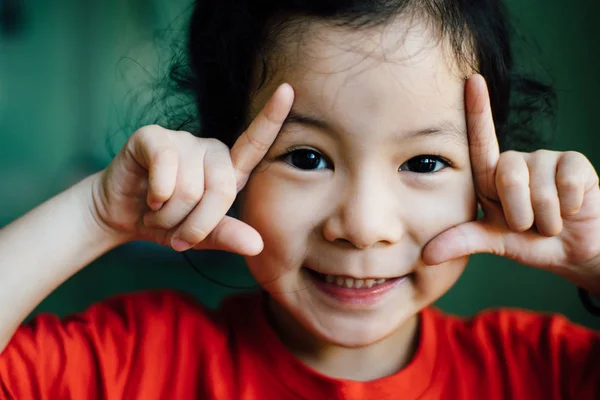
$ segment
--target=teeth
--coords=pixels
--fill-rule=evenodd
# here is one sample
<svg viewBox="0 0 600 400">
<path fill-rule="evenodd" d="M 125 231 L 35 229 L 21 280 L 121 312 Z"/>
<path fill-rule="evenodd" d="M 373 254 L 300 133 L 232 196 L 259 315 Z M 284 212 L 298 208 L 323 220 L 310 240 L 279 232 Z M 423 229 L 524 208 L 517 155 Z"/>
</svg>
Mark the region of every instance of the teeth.
<svg viewBox="0 0 600 400">
<path fill-rule="evenodd" d="M 334 284 L 341 287 L 350 288 L 354 288 L 359 289 L 363 287 L 368 288 L 384 283 L 388 279 L 357 279 L 338 276 L 330 275 L 325 275 L 325 280 L 327 283 Z"/>
</svg>

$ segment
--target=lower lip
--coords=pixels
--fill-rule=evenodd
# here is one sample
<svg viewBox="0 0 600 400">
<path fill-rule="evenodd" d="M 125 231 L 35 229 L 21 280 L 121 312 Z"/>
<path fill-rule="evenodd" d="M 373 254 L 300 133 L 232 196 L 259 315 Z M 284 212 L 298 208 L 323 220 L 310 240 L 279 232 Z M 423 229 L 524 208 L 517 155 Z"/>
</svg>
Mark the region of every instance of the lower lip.
<svg viewBox="0 0 600 400">
<path fill-rule="evenodd" d="M 348 288 L 339 286 L 335 284 L 328 283 L 309 272 L 307 274 L 318 289 L 329 297 L 344 305 L 370 306 L 378 304 L 386 298 L 391 292 L 405 281 L 409 275 L 403 276 L 398 278 L 390 279 L 381 284 L 372 286 L 371 288 Z"/>
</svg>

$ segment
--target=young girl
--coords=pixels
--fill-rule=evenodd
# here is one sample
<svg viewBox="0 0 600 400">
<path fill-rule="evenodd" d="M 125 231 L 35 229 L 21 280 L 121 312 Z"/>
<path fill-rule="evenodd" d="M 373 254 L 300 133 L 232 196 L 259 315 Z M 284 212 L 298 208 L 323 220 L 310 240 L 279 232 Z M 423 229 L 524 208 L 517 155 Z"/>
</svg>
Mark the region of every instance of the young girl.
<svg viewBox="0 0 600 400">
<path fill-rule="evenodd" d="M 457 282 L 471 253 L 489 252 L 555 273 L 594 295 L 600 295 L 600 194 L 597 174 L 585 156 L 572 152 L 500 152 L 498 144 L 511 139 L 510 110 L 536 82 L 515 80 L 503 11 L 497 1 L 403 0 L 371 1 L 215 0 L 199 2 L 192 18 L 189 42 L 190 87 L 196 95 L 203 137 L 150 125 L 134 133 L 109 167 L 55 197 L 0 232 L 0 398 L 7 399 L 517 399 L 600 398 L 600 335 L 566 321 L 563 317 L 510 310 L 488 311 L 466 320 L 446 315 L 429 306 Z M 263 293 L 229 298 L 217 312 L 207 311 L 187 296 L 166 291 L 126 295 L 95 305 L 84 313 L 61 320 L 45 315 L 19 327 L 26 316 L 46 295 L 89 262 L 120 244 L 141 238 L 177 249 L 220 249 L 243 254 Z M 236 201 L 240 220 L 225 214 Z M 478 204 L 485 215 L 476 221 Z"/>
</svg>

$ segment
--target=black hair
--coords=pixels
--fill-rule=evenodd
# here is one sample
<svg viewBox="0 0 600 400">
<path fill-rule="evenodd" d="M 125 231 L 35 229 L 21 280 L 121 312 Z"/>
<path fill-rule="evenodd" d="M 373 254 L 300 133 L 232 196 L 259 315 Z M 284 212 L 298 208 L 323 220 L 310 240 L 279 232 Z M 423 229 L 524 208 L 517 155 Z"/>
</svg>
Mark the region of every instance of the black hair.
<svg viewBox="0 0 600 400">
<path fill-rule="evenodd" d="M 507 12 L 501 0 L 197 0 L 191 17 L 186 48 L 181 57 L 177 57 L 170 71 L 171 82 L 175 84 L 179 96 L 183 93 L 193 96 L 194 112 L 171 122 L 171 127 L 188 130 L 199 136 L 216 138 L 231 146 L 245 128 L 257 63 L 262 72 L 261 85 L 268 79 L 270 48 L 289 21 L 318 19 L 336 26 L 353 30 L 384 25 L 395 17 L 406 15 L 426 18 L 440 38 L 448 41 L 457 60 L 468 64 L 472 72 L 481 73 L 488 83 L 494 120 L 501 149 L 531 150 L 542 145 L 542 136 L 534 125 L 539 117 L 554 116 L 556 97 L 551 86 L 518 71 L 515 66 L 512 43 L 514 32 L 508 21 Z"/>
</svg>

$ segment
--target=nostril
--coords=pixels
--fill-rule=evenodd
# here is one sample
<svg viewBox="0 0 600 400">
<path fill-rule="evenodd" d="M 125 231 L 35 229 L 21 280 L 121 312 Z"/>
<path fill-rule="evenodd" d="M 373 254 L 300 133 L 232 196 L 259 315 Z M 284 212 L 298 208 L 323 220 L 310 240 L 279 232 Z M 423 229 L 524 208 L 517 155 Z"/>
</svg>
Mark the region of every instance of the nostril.
<svg viewBox="0 0 600 400">
<path fill-rule="evenodd" d="M 327 218 L 322 228 L 321 234 L 325 240 L 345 247 L 363 250 L 376 246 L 385 246 L 397 243 L 402 239 L 404 232 L 404 225 L 399 216 L 395 216 L 394 213 L 384 213 L 382 209 L 377 212 L 373 211 L 373 207 L 371 207 L 372 212 L 361 212 L 345 209 Z"/>
<path fill-rule="evenodd" d="M 350 248 L 357 248 L 357 247 L 354 243 L 349 240 L 342 238 L 337 238 L 339 239 L 335 239 L 334 242 L 335 243 L 343 247 Z"/>
</svg>

